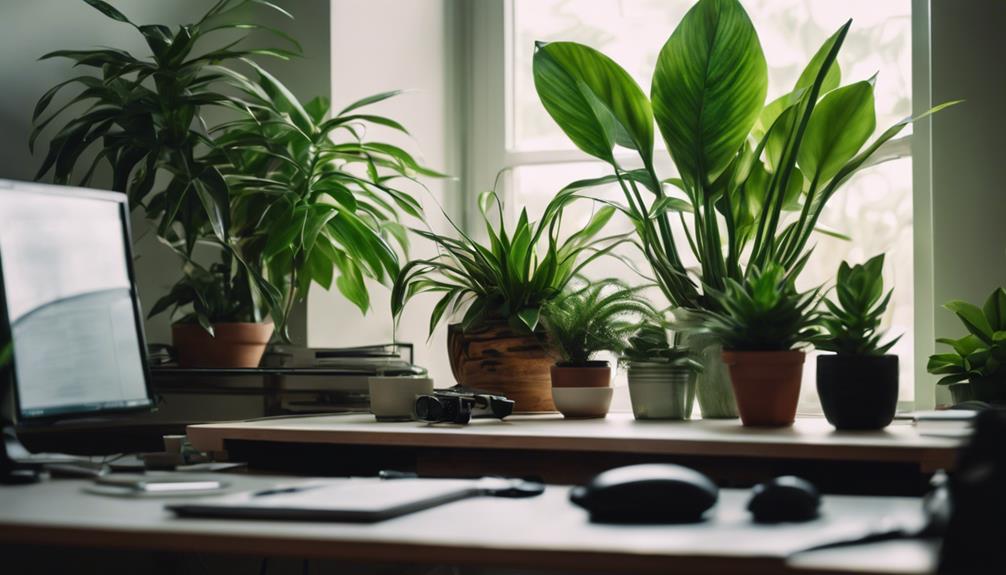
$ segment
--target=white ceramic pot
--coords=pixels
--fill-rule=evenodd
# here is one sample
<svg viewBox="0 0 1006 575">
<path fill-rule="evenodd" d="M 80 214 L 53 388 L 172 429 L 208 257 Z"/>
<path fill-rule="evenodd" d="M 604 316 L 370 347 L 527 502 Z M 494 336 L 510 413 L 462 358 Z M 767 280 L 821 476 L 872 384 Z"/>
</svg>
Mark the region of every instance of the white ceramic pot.
<svg viewBox="0 0 1006 575">
<path fill-rule="evenodd" d="M 602 418 L 607 415 L 613 395 L 613 388 L 609 387 L 553 387 L 552 392 L 553 400 L 558 411 L 568 418 Z"/>
</svg>

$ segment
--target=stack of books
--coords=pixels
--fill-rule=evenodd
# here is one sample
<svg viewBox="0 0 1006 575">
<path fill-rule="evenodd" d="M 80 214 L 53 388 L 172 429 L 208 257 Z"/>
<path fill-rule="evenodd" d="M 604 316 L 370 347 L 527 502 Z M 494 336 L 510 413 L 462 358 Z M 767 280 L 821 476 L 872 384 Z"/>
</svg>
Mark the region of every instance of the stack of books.
<svg viewBox="0 0 1006 575">
<path fill-rule="evenodd" d="M 972 434 L 974 420 L 978 412 L 973 410 L 950 409 L 946 410 L 924 411 L 915 412 L 912 417 L 918 432 L 923 435 L 950 437 L 967 437 Z"/>
</svg>

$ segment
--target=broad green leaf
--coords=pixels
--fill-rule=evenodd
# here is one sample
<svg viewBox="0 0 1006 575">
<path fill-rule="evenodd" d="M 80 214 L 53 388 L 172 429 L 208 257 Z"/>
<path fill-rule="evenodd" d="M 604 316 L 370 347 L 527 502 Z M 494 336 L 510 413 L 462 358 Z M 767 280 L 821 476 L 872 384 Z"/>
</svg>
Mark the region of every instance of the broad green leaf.
<svg viewBox="0 0 1006 575">
<path fill-rule="evenodd" d="M 537 307 L 525 308 L 517 312 L 517 316 L 521 322 L 529 331 L 534 332 L 538 325 L 540 318 L 540 308 Z"/>
<path fill-rule="evenodd" d="M 641 88 L 623 68 L 599 51 L 580 44 L 570 42 L 538 43 L 534 56 L 534 78 L 539 97 L 547 111 L 577 147 L 589 154 L 613 163 L 612 151 L 615 144 L 638 151 L 646 166 L 652 162 L 653 142 L 653 114 L 649 102 Z"/>
<path fill-rule="evenodd" d="M 849 24 L 846 23 L 823 43 L 802 72 L 795 85 L 791 94 L 798 98 L 801 91 L 811 88 L 835 43 L 842 35 L 842 31 Z M 841 73 L 838 61 L 834 59 L 820 87 L 819 94 L 824 95 L 838 87 L 841 81 Z"/>
<path fill-rule="evenodd" d="M 682 178 L 694 186 L 703 186 L 715 180 L 730 163 L 751 130 L 764 104 L 767 90 L 767 66 L 757 34 L 747 14 L 737 0 L 700 0 L 683 18 L 660 52 L 654 73 L 651 94 L 654 116 Z"/>
<path fill-rule="evenodd" d="M 1006 330 L 1006 290 L 1000 287 L 995 290 L 987 299 L 983 307 L 983 312 L 993 330 L 997 332 Z"/>
<path fill-rule="evenodd" d="M 954 312 L 971 333 L 986 343 L 992 343 L 993 339 L 993 330 L 981 309 L 974 305 L 960 300 L 953 300 L 943 306 L 950 311 Z"/>
<path fill-rule="evenodd" d="M 876 125 L 874 105 L 874 87 L 872 81 L 861 81 L 834 90 L 823 97 L 814 110 L 809 122 L 799 151 L 798 160 L 800 167 L 812 181 L 823 183 L 831 179 L 848 161 L 852 159 L 873 133 Z"/>
</svg>

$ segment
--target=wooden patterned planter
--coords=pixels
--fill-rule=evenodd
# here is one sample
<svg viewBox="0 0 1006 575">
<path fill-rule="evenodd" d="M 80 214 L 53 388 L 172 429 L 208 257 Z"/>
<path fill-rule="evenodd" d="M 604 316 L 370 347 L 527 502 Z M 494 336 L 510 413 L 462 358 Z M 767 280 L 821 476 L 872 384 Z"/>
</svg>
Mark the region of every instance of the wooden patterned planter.
<svg viewBox="0 0 1006 575">
<path fill-rule="evenodd" d="M 515 412 L 550 412 L 555 411 L 551 393 L 550 369 L 556 360 L 536 337 L 522 334 L 514 330 L 506 322 L 491 322 L 480 327 L 463 331 L 460 324 L 453 324 L 448 327 L 448 350 L 452 372 L 458 383 L 468 388 L 507 397 L 515 402 Z"/>
</svg>

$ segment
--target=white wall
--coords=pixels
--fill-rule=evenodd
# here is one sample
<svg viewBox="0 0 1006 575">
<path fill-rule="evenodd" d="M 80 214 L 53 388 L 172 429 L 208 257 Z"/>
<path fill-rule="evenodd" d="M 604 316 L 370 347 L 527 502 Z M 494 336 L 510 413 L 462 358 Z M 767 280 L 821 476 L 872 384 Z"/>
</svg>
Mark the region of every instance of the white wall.
<svg viewBox="0 0 1006 575">
<path fill-rule="evenodd" d="M 932 99 L 934 103 L 963 98 L 965 102 L 935 116 L 932 121 L 933 240 L 934 260 L 934 298 L 936 307 L 952 299 L 964 299 L 980 306 L 995 287 L 1006 285 L 1006 140 L 1002 137 L 1006 130 L 1006 77 L 1001 72 L 1006 43 L 1002 31 L 1006 25 L 1006 2 L 963 2 L 952 0 L 932 0 L 931 24 L 932 36 Z M 936 337 L 961 337 L 967 332 L 952 313 L 937 307 L 934 311 Z M 920 348 L 919 354 L 930 352 Z"/>
<path fill-rule="evenodd" d="M 443 172 L 457 174 L 454 140 L 458 112 L 448 63 L 453 56 L 453 38 L 447 24 L 449 0 L 333 0 L 331 29 L 332 101 L 335 109 L 366 96 L 387 90 L 407 89 L 411 92 L 374 106 L 372 111 L 398 119 L 409 129 L 413 138 L 384 129 L 373 129 L 371 135 L 418 152 L 427 165 Z M 372 309 L 365 318 L 335 290 L 327 293 L 315 286 L 309 295 L 307 331 L 309 346 L 340 346 L 390 342 L 394 338 L 388 288 L 373 283 L 370 290 Z M 438 386 L 453 385 L 446 353 L 446 330 L 440 327 L 427 344 L 428 322 L 436 296 L 417 299 L 407 309 L 401 322 L 398 339 L 416 344 L 416 363 L 429 369 Z M 456 207 L 457 181 L 427 180 L 429 193 L 414 185 L 410 189 L 422 203 L 427 215 L 426 222 L 406 222 L 443 232 L 447 226 L 439 207 L 446 202 Z M 425 241 L 414 239 L 411 257 L 431 257 L 435 252 Z"/>
<path fill-rule="evenodd" d="M 42 54 L 59 49 L 88 49 L 100 46 L 111 46 L 129 50 L 139 55 L 148 53 L 142 37 L 130 26 L 112 21 L 79 0 L 33 0 L 29 2 L 5 1 L 0 9 L 0 78 L 4 87 L 0 103 L 0 178 L 31 181 L 47 150 L 48 138 L 39 139 L 34 158 L 27 148 L 32 110 L 38 98 L 51 86 L 81 72 L 64 60 L 36 61 Z M 305 57 L 291 62 L 262 62 L 304 100 L 327 93 L 329 88 L 329 3 L 315 0 L 279 0 L 297 19 L 292 22 L 269 16 L 269 23 L 297 37 L 304 47 Z M 180 264 L 175 256 L 149 233 L 142 218 L 133 218 L 134 238 L 140 238 L 135 247 L 138 289 L 145 307 L 149 308 L 179 277 Z M 212 3 L 207 0 L 178 0 L 155 2 L 148 0 L 110 0 L 112 4 L 137 24 L 158 23 L 172 26 L 195 21 Z M 169 317 L 163 314 L 147 322 L 147 338 L 153 342 L 166 342 L 170 340 Z M 110 178 L 100 172 L 91 185 L 100 188 L 110 186 Z M 301 318 L 299 324 L 291 325 L 291 333 L 303 340 L 306 329 Z M 264 36 L 252 43 L 274 45 L 277 41 Z M 74 94 L 68 87 L 65 98 Z M 50 109 L 56 110 L 57 100 Z"/>
</svg>

